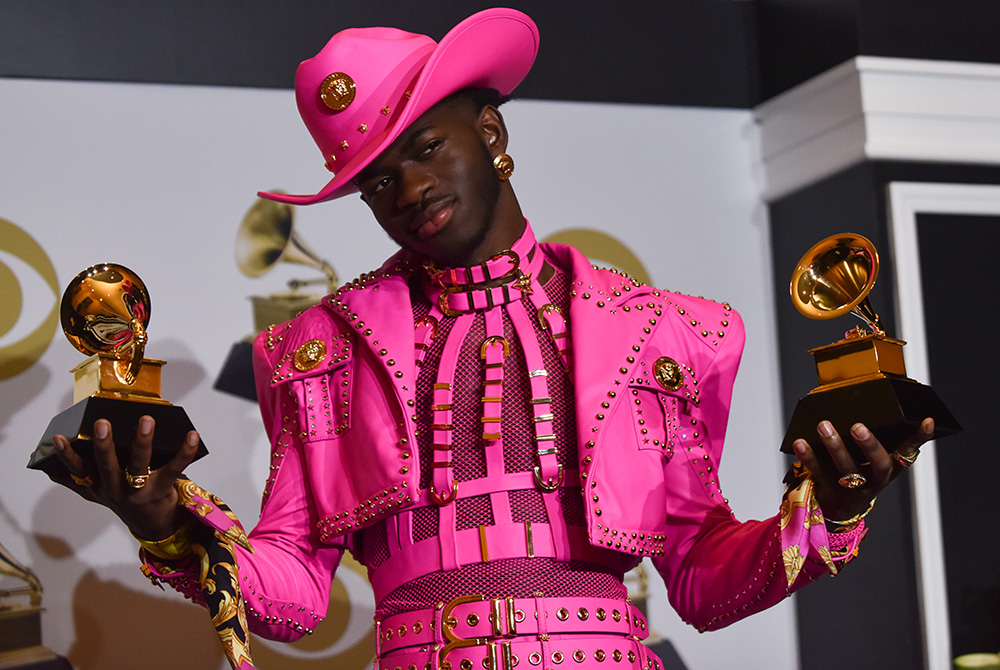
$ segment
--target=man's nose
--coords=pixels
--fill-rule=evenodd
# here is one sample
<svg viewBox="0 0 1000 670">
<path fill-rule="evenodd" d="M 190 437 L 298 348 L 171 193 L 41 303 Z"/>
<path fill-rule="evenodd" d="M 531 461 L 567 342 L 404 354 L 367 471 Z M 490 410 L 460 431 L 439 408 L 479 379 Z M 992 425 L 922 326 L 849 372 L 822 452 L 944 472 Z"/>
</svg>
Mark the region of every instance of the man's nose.
<svg viewBox="0 0 1000 670">
<path fill-rule="evenodd" d="M 400 171 L 399 178 L 400 183 L 397 192 L 397 206 L 401 209 L 406 209 L 421 204 L 432 191 L 434 186 L 434 179 L 429 171 L 419 166 L 411 166 Z"/>
</svg>

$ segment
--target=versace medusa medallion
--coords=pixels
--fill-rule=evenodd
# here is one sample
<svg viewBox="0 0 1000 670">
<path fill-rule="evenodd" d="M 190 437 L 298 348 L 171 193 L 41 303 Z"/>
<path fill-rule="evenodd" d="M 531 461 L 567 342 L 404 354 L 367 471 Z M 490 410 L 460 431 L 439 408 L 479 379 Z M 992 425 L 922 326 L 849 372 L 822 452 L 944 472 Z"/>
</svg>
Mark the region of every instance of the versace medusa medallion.
<svg viewBox="0 0 1000 670">
<path fill-rule="evenodd" d="M 325 344 L 322 340 L 316 339 L 312 339 L 302 344 L 296 351 L 294 357 L 294 365 L 297 370 L 304 372 L 314 369 L 325 360 L 327 353 L 327 349 Z"/>
<path fill-rule="evenodd" d="M 669 391 L 677 391 L 683 386 L 684 380 L 683 368 L 676 361 L 669 357 L 664 356 L 657 359 L 654 364 L 654 377 L 661 387 Z"/>
<path fill-rule="evenodd" d="M 347 108 L 354 100 L 356 93 L 356 86 L 354 80 L 347 74 L 340 72 L 336 72 L 327 76 L 320 87 L 320 96 L 324 104 L 332 111 L 339 112 Z"/>
</svg>

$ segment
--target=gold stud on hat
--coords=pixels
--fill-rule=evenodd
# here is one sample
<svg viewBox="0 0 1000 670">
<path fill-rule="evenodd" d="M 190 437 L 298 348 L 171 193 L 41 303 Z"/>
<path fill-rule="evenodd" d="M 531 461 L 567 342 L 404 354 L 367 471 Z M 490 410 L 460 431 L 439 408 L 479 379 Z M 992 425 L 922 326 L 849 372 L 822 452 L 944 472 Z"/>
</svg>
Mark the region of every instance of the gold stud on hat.
<svg viewBox="0 0 1000 670">
<path fill-rule="evenodd" d="M 340 112 L 347 108 L 355 99 L 356 87 L 354 80 L 347 74 L 340 72 L 334 72 L 326 77 L 320 87 L 320 97 L 325 105 L 334 112 Z"/>
</svg>

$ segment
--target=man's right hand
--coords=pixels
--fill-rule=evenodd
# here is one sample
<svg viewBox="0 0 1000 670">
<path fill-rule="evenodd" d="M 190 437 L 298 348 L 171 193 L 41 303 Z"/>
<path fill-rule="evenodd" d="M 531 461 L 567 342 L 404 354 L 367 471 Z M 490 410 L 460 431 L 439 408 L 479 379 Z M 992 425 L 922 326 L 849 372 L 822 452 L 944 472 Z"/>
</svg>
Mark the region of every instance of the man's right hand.
<svg viewBox="0 0 1000 670">
<path fill-rule="evenodd" d="M 141 538 L 156 541 L 172 535 L 188 517 L 186 511 L 178 506 L 174 483 L 194 458 L 200 439 L 196 431 L 189 431 L 182 447 L 167 464 L 151 473 L 143 485 L 136 487 L 141 480 L 134 477 L 148 473 L 155 425 L 151 416 L 142 416 L 139 422 L 126 470 L 121 469 L 115 450 L 110 422 L 102 418 L 95 422 L 93 433 L 94 461 L 91 465 L 83 460 L 63 435 L 54 435 L 53 442 L 58 456 L 69 471 L 71 478 L 52 478 L 57 482 L 70 488 L 88 500 L 108 507 L 129 527 L 133 534 Z M 129 483 L 126 472 L 132 477 L 133 484 Z"/>
</svg>

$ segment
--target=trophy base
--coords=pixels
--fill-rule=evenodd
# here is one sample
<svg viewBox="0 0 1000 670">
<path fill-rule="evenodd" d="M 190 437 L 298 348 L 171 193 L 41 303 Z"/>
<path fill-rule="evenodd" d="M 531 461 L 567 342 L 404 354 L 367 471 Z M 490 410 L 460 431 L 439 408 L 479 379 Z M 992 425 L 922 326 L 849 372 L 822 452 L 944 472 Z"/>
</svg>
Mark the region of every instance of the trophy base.
<svg viewBox="0 0 1000 670">
<path fill-rule="evenodd" d="M 0 640 L 0 655 L 30 648 L 38 647 L 42 644 L 40 615 L 43 610 L 39 607 L 16 607 L 0 608 L 0 627 L 5 633 Z"/>
<path fill-rule="evenodd" d="M 75 450 L 86 460 L 93 461 L 92 429 L 96 420 L 103 418 L 111 422 L 116 453 L 121 464 L 127 464 L 139 420 L 144 414 L 154 418 L 155 426 L 150 467 L 155 470 L 168 462 L 181 447 L 188 432 L 195 428 L 183 408 L 178 406 L 95 396 L 91 396 L 76 403 L 52 419 L 29 460 L 28 468 L 42 471 L 51 476 L 67 476 L 68 472 L 55 452 L 53 438 L 57 433 L 66 436 Z M 195 461 L 208 453 L 204 443 L 200 442 L 195 457 Z"/>
<path fill-rule="evenodd" d="M 5 607 L 0 602 L 0 630 L 4 631 L 0 638 L 0 670 L 73 670 L 67 660 L 42 645 L 41 630 L 41 607 Z"/>
<path fill-rule="evenodd" d="M 781 452 L 792 454 L 792 443 L 800 437 L 809 442 L 821 463 L 832 463 L 827 451 L 822 446 L 816 431 L 817 423 L 828 419 L 842 437 L 848 450 L 856 461 L 864 463 L 867 459 L 850 437 L 849 431 L 852 425 L 859 422 L 865 424 L 880 441 L 887 451 L 891 452 L 916 431 L 924 418 L 931 417 L 935 422 L 935 439 L 963 431 L 960 425 L 932 388 L 905 377 L 886 375 L 879 378 L 822 389 L 817 389 L 799 400 L 781 446 Z"/>
</svg>

